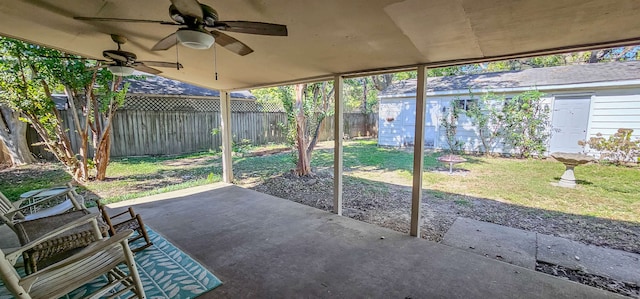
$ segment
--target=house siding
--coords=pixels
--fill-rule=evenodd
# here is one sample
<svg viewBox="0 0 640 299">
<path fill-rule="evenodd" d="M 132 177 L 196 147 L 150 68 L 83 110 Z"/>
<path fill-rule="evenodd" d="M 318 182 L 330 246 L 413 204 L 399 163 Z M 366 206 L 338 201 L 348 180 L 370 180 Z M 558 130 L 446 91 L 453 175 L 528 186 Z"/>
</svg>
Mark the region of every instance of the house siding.
<svg viewBox="0 0 640 299">
<path fill-rule="evenodd" d="M 612 135 L 620 128 L 630 128 L 634 130 L 633 138 L 640 138 L 640 87 L 633 88 L 596 90 L 588 89 L 548 90 L 542 100 L 550 109 L 549 120 L 550 124 L 553 116 L 553 106 L 557 98 L 561 98 L 569 96 L 584 95 L 591 97 L 589 117 L 586 138 L 593 137 L 598 133 L 602 133 L 606 137 Z M 389 97 L 381 98 L 379 108 L 379 119 L 380 129 L 378 139 L 379 145 L 398 146 L 407 146 L 407 140 L 413 138 L 415 119 L 415 97 L 402 96 L 397 98 Z M 438 149 L 449 149 L 444 128 L 440 123 L 443 113 L 443 109 L 449 109 L 452 100 L 469 98 L 468 91 L 461 91 L 457 94 L 453 93 L 446 96 L 432 96 L 427 98 L 428 108 L 425 126 L 434 129 L 433 136 L 435 140 L 432 147 Z M 479 151 L 483 146 L 476 130 L 467 116 L 462 112 L 459 116 L 456 138 L 464 143 L 464 150 L 471 152 Z M 500 139 L 493 148 L 493 152 L 500 153 L 514 153 L 512 149 Z M 514 96 L 520 92 L 502 94 L 507 98 Z M 385 119 L 390 116 L 396 118 L 391 123 Z M 481 97 L 478 93 L 475 97 Z"/>
<path fill-rule="evenodd" d="M 599 132 L 605 136 L 609 136 L 617 132 L 618 128 L 629 128 L 634 130 L 632 138 L 640 138 L 640 88 L 634 88 L 632 89 L 610 90 L 601 91 L 597 92 L 592 102 L 592 107 L 591 124 L 588 136 L 594 138 Z"/>
<path fill-rule="evenodd" d="M 415 98 L 407 98 L 401 97 L 397 98 L 386 99 L 379 104 L 379 121 L 378 144 L 388 146 L 412 146 L 415 138 L 415 120 L 416 112 L 415 103 Z M 439 106 L 438 102 L 430 99 L 427 103 L 427 110 L 425 120 L 425 147 L 435 147 L 438 136 L 437 130 L 439 115 L 437 110 Z"/>
</svg>

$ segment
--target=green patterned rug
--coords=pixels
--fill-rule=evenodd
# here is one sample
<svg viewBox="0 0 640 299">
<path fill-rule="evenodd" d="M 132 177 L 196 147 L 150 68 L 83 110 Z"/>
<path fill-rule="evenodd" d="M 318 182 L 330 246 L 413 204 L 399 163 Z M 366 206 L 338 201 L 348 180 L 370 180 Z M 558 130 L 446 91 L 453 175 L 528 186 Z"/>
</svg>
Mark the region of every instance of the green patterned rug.
<svg viewBox="0 0 640 299">
<path fill-rule="evenodd" d="M 201 265 L 158 234 L 147 227 L 148 233 L 154 245 L 135 254 L 135 260 L 147 298 L 151 299 L 168 298 L 193 298 L 222 284 L 220 280 Z M 106 278 L 101 277 L 88 284 L 70 293 L 69 298 L 80 298 L 103 285 Z M 0 289 L 0 299 L 14 298 L 3 285 Z M 145 243 L 141 238 L 131 245 L 135 248 L 141 244 L 136 244 L 136 242 Z M 133 294 L 127 293 L 121 297 L 126 299 Z"/>
</svg>

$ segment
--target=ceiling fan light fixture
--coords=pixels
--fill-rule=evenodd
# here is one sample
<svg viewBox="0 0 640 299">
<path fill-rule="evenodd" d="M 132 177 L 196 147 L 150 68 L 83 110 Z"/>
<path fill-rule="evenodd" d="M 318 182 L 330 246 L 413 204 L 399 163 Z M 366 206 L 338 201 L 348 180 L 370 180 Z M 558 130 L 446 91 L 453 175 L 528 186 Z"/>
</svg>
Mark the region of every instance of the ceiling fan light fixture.
<svg viewBox="0 0 640 299">
<path fill-rule="evenodd" d="M 210 33 L 197 30 L 180 29 L 176 33 L 178 41 L 183 45 L 190 48 L 202 50 L 203 49 L 209 49 L 213 44 L 215 40 L 213 36 Z"/>
<path fill-rule="evenodd" d="M 112 66 L 108 66 L 109 71 L 114 75 L 123 77 L 132 75 L 134 71 L 134 68 L 126 66 L 110 65 Z"/>
</svg>

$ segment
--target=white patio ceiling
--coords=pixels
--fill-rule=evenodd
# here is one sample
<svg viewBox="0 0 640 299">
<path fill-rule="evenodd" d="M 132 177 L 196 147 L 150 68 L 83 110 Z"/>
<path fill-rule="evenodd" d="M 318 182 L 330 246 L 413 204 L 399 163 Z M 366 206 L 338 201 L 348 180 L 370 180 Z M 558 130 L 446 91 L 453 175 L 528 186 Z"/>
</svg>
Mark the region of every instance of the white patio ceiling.
<svg viewBox="0 0 640 299">
<path fill-rule="evenodd" d="M 419 65 L 440 65 L 513 56 L 528 56 L 534 53 L 563 51 L 610 45 L 634 44 L 640 41 L 640 1 L 634 0 L 410 0 L 325 0 L 321 1 L 261 0 L 200 0 L 218 11 L 221 20 L 243 20 L 286 24 L 289 30 L 289 37 L 271 37 L 234 33 L 228 33 L 253 48 L 255 53 L 240 57 L 222 48 L 217 49 L 218 81 L 214 80 L 214 50 L 200 51 L 179 47 L 179 60 L 185 67 L 182 71 L 165 69 L 163 76 L 215 89 L 232 90 L 290 82 L 329 78 L 337 74 L 349 74 Z M 72 16 L 108 17 L 170 20 L 168 14 L 169 0 L 55 0 L 35 1 L 3 0 L 0 4 L 0 34 L 18 38 L 89 57 L 100 58 L 102 50 L 116 48 L 108 35 L 113 33 L 125 36 L 131 41 L 122 48 L 137 54 L 140 60 L 157 60 L 176 61 L 176 51 L 154 52 L 148 51 L 158 40 L 174 31 L 177 27 L 151 24 L 77 21 Z"/>
</svg>

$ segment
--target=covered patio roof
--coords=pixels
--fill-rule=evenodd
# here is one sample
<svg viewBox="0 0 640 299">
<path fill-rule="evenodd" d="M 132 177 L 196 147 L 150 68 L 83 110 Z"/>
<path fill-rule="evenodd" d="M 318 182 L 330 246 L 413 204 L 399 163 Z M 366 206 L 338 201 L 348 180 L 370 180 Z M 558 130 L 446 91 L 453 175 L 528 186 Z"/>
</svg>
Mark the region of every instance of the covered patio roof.
<svg viewBox="0 0 640 299">
<path fill-rule="evenodd" d="M 287 83 L 331 79 L 336 75 L 349 75 L 411 68 L 419 65 L 438 66 L 607 46 L 634 44 L 640 42 L 640 2 L 633 0 L 599 1 L 569 0 L 562 1 L 546 0 L 418 0 L 296 1 L 274 0 L 217 1 L 200 0 L 218 11 L 221 20 L 245 20 L 288 25 L 288 37 L 272 37 L 234 33 L 228 33 L 256 50 L 247 56 L 238 56 L 222 48 L 217 49 L 218 81 L 214 75 L 214 50 L 195 50 L 183 47 L 157 52 L 148 50 L 160 39 L 175 31 L 178 27 L 155 24 L 79 21 L 73 16 L 145 19 L 170 21 L 168 14 L 169 1 L 147 0 L 128 1 L 120 0 L 95 1 L 77 0 L 9 0 L 0 2 L 0 34 L 21 39 L 92 58 L 102 58 L 102 50 L 116 48 L 108 34 L 120 34 L 130 39 L 123 49 L 137 54 L 140 60 L 180 61 L 185 68 L 181 70 L 163 69 L 163 76 L 214 89 L 234 90 Z"/>
</svg>

